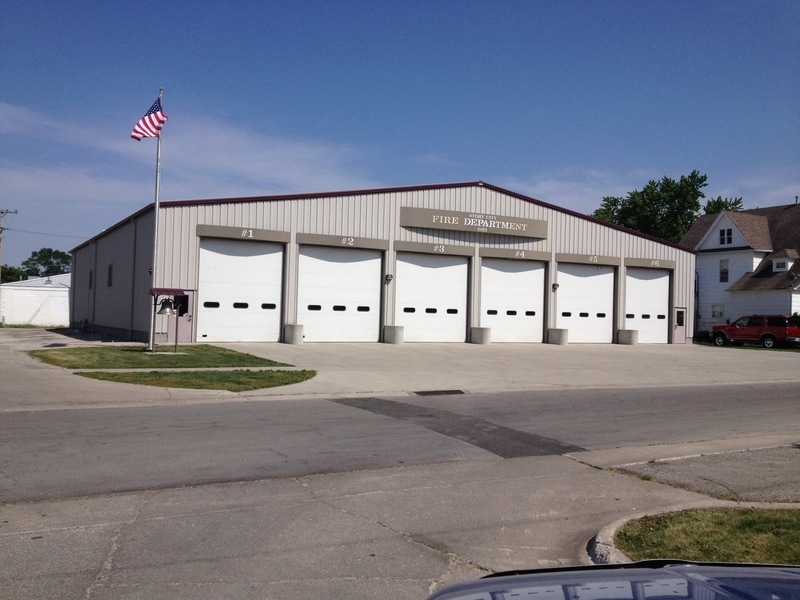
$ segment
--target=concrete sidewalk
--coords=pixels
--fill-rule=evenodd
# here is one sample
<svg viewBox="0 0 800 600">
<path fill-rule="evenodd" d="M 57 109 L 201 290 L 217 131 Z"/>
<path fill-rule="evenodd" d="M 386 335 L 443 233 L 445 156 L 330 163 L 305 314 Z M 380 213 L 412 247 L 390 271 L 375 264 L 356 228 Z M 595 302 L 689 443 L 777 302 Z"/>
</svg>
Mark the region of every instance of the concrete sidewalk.
<svg viewBox="0 0 800 600">
<path fill-rule="evenodd" d="M 91 335 L 68 335 L 44 330 L 0 328 L 0 350 L 3 356 L 0 372 L 4 382 L 2 410 L 38 410 L 50 408 L 194 403 L 305 397 L 375 395 L 383 396 L 406 395 L 421 391 L 459 390 L 470 393 L 548 389 L 737 384 L 800 381 L 800 353 L 691 345 L 583 345 L 509 344 L 480 345 L 462 344 L 309 344 L 297 345 L 257 343 L 219 344 L 232 349 L 319 372 L 313 379 L 289 386 L 239 393 L 199 390 L 168 389 L 116 384 L 77 377 L 67 370 L 45 365 L 28 357 L 23 351 L 46 348 L 114 344 Z M 35 390 L 31 385 L 31 376 L 38 381 Z"/>
</svg>

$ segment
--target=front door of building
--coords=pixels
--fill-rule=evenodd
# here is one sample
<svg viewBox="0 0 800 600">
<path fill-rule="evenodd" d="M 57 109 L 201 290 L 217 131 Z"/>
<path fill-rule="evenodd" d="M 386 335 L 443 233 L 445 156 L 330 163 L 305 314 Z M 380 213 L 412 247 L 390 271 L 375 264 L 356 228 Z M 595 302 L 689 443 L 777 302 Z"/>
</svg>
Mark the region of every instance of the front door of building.
<svg viewBox="0 0 800 600">
<path fill-rule="evenodd" d="M 188 343 L 192 341 L 192 316 L 191 312 L 193 304 L 193 292 L 187 292 L 187 295 L 174 297 L 174 302 L 175 314 L 168 316 L 167 343 L 175 343 L 176 335 L 178 343 Z"/>
<path fill-rule="evenodd" d="M 686 342 L 686 308 L 676 308 L 675 311 L 674 334 L 673 339 L 673 343 L 678 344 L 682 344 Z"/>
</svg>

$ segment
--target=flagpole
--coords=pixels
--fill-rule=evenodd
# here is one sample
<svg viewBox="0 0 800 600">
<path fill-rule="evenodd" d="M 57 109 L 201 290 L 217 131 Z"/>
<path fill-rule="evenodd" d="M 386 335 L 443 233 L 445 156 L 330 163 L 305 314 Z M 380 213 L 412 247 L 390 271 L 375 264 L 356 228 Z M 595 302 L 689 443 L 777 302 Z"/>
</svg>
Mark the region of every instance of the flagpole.
<svg viewBox="0 0 800 600">
<path fill-rule="evenodd" d="M 158 234 L 159 212 L 160 177 L 161 169 L 160 165 L 161 159 L 161 135 L 159 134 L 157 138 L 157 146 L 155 188 L 154 207 L 154 229 L 153 252 L 153 260 L 151 272 L 151 294 L 156 284 L 156 276 L 158 253 Z M 153 295 L 153 305 L 150 324 L 148 351 L 154 351 L 155 343 L 155 335 L 156 307 L 157 295 Z M 163 95 L 163 88 L 160 88 L 159 97 L 159 103 L 162 99 Z"/>
</svg>

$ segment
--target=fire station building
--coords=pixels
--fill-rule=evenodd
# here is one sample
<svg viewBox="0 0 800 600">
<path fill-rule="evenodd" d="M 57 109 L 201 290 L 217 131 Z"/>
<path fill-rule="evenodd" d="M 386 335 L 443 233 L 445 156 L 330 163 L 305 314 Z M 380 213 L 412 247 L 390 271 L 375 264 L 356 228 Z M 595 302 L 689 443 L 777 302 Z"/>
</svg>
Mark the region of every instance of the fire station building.
<svg viewBox="0 0 800 600">
<path fill-rule="evenodd" d="M 73 249 L 70 324 L 130 340 L 147 341 L 154 313 L 165 298 L 175 303 L 177 314 L 155 316 L 156 342 L 310 342 L 599 343 L 683 343 L 692 336 L 695 254 L 687 249 L 482 182 L 470 182 L 312 194 L 159 202 L 157 242 L 154 203 L 147 206 Z"/>
</svg>

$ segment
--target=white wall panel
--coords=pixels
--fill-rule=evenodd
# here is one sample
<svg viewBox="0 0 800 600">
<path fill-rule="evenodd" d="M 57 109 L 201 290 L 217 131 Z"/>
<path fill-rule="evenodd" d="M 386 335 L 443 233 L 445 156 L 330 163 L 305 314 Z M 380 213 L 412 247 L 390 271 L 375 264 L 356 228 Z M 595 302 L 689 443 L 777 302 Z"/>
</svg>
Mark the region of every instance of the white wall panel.
<svg viewBox="0 0 800 600">
<path fill-rule="evenodd" d="M 558 279 L 556 328 L 568 329 L 568 343 L 611 343 L 613 339 L 614 281 L 614 270 L 611 266 L 572 264 L 558 264 Z"/>
<path fill-rule="evenodd" d="M 540 262 L 484 258 L 481 265 L 480 326 L 491 328 L 490 338 L 492 342 L 541 342 L 543 338 L 544 296 L 544 286 L 545 264 Z"/>
<path fill-rule="evenodd" d="M 625 329 L 638 330 L 638 343 L 668 343 L 670 318 L 669 293 L 670 284 L 669 271 L 641 268 L 628 268 L 626 272 L 625 299 Z"/>
<path fill-rule="evenodd" d="M 214 342 L 278 341 L 281 333 L 281 310 L 283 249 L 281 245 L 261 242 L 245 242 L 225 239 L 203 238 L 200 245 L 200 268 L 198 292 L 197 327 L 197 341 Z"/>
<path fill-rule="evenodd" d="M 380 339 L 381 252 L 372 250 L 335 248 L 320 246 L 305 246 L 300 249 L 298 289 L 298 323 L 303 324 L 304 342 L 376 342 Z"/>
<path fill-rule="evenodd" d="M 395 319 L 396 325 L 404 326 L 404 340 L 410 342 L 464 342 L 466 338 L 467 316 L 467 292 L 468 262 L 466 257 L 402 253 L 398 253 L 395 281 L 396 304 Z"/>
</svg>

